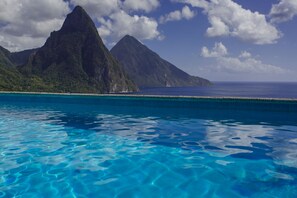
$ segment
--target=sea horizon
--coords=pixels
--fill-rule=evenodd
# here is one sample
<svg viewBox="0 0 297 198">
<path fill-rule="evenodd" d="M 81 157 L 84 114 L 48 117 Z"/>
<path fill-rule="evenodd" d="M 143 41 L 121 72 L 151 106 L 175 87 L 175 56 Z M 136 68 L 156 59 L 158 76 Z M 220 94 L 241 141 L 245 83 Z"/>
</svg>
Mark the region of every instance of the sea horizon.
<svg viewBox="0 0 297 198">
<path fill-rule="evenodd" d="M 297 92 L 293 90 L 297 90 L 297 82 L 254 82 L 250 81 L 246 82 L 225 81 L 223 82 L 213 82 L 213 84 L 209 86 L 183 87 L 142 87 L 139 92 L 134 92 L 131 94 L 150 95 L 161 95 L 184 96 L 202 96 L 225 97 L 241 97 L 264 98 L 297 98 Z"/>
</svg>

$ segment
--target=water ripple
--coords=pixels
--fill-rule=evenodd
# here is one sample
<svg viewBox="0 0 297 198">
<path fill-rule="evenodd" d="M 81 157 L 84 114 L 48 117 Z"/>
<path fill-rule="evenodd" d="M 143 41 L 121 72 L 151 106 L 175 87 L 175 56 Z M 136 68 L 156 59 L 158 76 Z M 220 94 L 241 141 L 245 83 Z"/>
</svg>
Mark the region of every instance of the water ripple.
<svg viewBox="0 0 297 198">
<path fill-rule="evenodd" d="M 127 113 L 109 113 L 101 109 L 77 112 L 71 108 L 54 106 L 34 107 L 0 105 L 0 197 L 42 197 L 46 195 L 50 197 L 97 197 L 100 193 L 100 197 L 195 197 L 197 193 L 201 196 L 210 197 L 293 197 L 297 194 L 297 125 L 276 125 L 266 122 L 239 121 L 231 119 L 225 119 L 193 117 L 172 117 L 144 116 Z"/>
</svg>

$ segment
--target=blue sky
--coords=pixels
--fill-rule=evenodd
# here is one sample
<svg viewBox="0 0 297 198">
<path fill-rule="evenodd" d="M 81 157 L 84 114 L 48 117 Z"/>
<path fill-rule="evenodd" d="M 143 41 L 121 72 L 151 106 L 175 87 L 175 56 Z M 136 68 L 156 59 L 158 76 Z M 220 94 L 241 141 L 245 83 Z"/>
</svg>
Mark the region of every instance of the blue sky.
<svg viewBox="0 0 297 198">
<path fill-rule="evenodd" d="M 59 29 L 67 15 L 75 5 L 83 6 L 96 23 L 98 31 L 109 49 L 123 36 L 129 34 L 137 38 L 146 45 L 165 59 L 191 74 L 207 78 L 213 81 L 297 81 L 297 58 L 296 54 L 297 48 L 297 0 L 70 0 L 66 1 L 60 0 L 0 0 L 0 45 L 12 51 L 20 50 L 42 46 L 51 31 Z"/>
</svg>

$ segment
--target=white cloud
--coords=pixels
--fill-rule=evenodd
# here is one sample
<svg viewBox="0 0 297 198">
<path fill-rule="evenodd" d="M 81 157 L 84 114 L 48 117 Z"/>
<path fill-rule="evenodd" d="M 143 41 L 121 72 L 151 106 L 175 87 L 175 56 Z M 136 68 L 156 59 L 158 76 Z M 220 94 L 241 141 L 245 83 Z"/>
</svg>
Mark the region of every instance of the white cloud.
<svg viewBox="0 0 297 198">
<path fill-rule="evenodd" d="M 217 69 L 229 72 L 242 73 L 246 73 L 267 74 L 283 74 L 287 72 L 286 70 L 280 67 L 268 64 L 263 63 L 261 60 L 258 60 L 254 58 L 249 58 L 242 60 L 236 57 L 220 57 L 216 60 L 218 61 Z"/>
<path fill-rule="evenodd" d="M 201 51 L 201 56 L 206 57 L 204 58 L 218 57 L 222 57 L 228 54 L 228 51 L 226 47 L 220 42 L 219 43 L 215 43 L 215 44 L 212 50 L 210 50 L 206 47 L 203 47 Z"/>
<path fill-rule="evenodd" d="M 251 53 L 246 51 L 242 51 L 240 55 L 239 54 L 239 58 L 248 58 L 252 57 Z"/>
<path fill-rule="evenodd" d="M 87 0 L 44 0 L 40 1 L 32 0 L 0 0 L 0 45 L 12 51 L 14 51 L 38 47 L 42 46 L 52 31 L 60 29 L 64 21 L 67 14 L 72 10 L 69 8 L 80 4 L 91 16 L 99 26 L 98 30 L 105 41 L 108 37 L 111 44 L 125 34 L 129 34 L 138 38 L 139 39 L 154 39 L 163 37 L 158 30 L 158 23 L 155 19 L 141 15 L 131 15 L 130 11 L 140 11 L 149 12 L 155 9 L 160 5 L 159 0 Z"/>
<path fill-rule="evenodd" d="M 208 7 L 209 3 L 208 1 L 202 0 L 171 0 L 171 2 L 175 2 L 186 3 L 192 5 L 193 7 L 206 8 Z"/>
<path fill-rule="evenodd" d="M 214 16 L 210 16 L 209 19 L 210 24 L 213 26 L 207 29 L 207 34 L 209 37 L 222 36 L 229 35 L 230 31 L 228 26 L 218 17 Z"/>
<path fill-rule="evenodd" d="M 269 15 L 271 17 L 271 21 L 274 23 L 279 23 L 291 20 L 295 16 L 297 15 L 297 1 L 295 0 L 279 0 L 281 1 L 277 4 L 275 4 L 273 5 Z"/>
<path fill-rule="evenodd" d="M 138 10 L 142 10 L 146 12 L 149 12 L 155 9 L 160 6 L 159 0 L 125 0 L 120 4 L 122 5 L 124 9 L 137 11 Z"/>
<path fill-rule="evenodd" d="M 17 51 L 23 49 L 39 47 L 44 43 L 46 38 L 42 37 L 36 38 L 38 37 L 33 37 L 24 35 L 20 36 L 15 36 L 7 34 L 2 34 L 4 35 L 0 35 L 0 45 L 12 51 Z"/>
<path fill-rule="evenodd" d="M 154 10 L 158 7 L 160 6 L 159 0 L 70 0 L 71 4 L 74 5 L 79 5 L 85 8 L 92 16 L 99 17 L 107 16 L 112 13 L 117 12 L 120 10 L 131 11 L 141 11 L 150 12 Z"/>
<path fill-rule="evenodd" d="M 211 25 L 206 32 L 207 36 L 211 37 L 220 36 L 229 36 L 239 38 L 245 41 L 251 42 L 255 44 L 269 44 L 274 43 L 281 37 L 281 33 L 271 24 L 267 21 L 265 15 L 245 9 L 240 5 L 236 3 L 231 0 L 212 0 L 208 1 L 202 0 L 173 0 L 175 1 L 189 4 L 195 7 L 202 8 L 204 13 L 208 16 L 209 21 Z"/>
<path fill-rule="evenodd" d="M 183 18 L 187 19 L 188 20 L 194 17 L 196 13 L 189 8 L 188 6 L 184 6 L 181 13 L 182 13 Z"/>
<path fill-rule="evenodd" d="M 111 43 L 116 41 L 127 34 L 135 37 L 141 40 L 148 39 L 157 39 L 163 37 L 158 30 L 158 23 L 155 19 L 145 16 L 136 14 L 132 15 L 128 11 L 137 11 L 141 10 L 146 12 L 150 12 L 159 6 L 159 0 L 143 0 L 139 1 L 131 0 L 127 0 L 123 1 L 119 0 L 71 0 L 71 5 L 79 5 L 83 6 L 86 10 L 92 17 L 96 19 L 99 24 L 98 31 L 100 35 L 103 39 L 106 44 L 111 44 L 106 42 L 108 39 Z"/>
<path fill-rule="evenodd" d="M 92 17 L 96 17 L 99 18 L 104 16 L 108 16 L 110 14 L 119 10 L 119 0 L 70 0 L 70 3 L 75 6 L 75 5 L 79 5 L 83 7 Z"/>
<path fill-rule="evenodd" d="M 169 14 L 160 17 L 160 23 L 165 23 L 171 21 L 178 21 L 183 19 L 187 19 L 188 20 L 192 18 L 197 14 L 188 7 L 189 6 L 184 6 L 181 11 L 179 10 L 174 11 L 169 13 Z"/>
<path fill-rule="evenodd" d="M 60 0 L 45 0 L 41 1 L 29 0 L 0 0 L 1 7 L 0 8 L 0 24 L 2 24 L 0 27 L 0 45 L 1 45 L 13 51 L 23 49 L 36 47 L 40 47 L 45 41 L 45 40 L 49 35 L 51 31 L 59 29 L 63 22 L 65 16 L 69 11 L 68 3 Z"/>
<path fill-rule="evenodd" d="M 97 30 L 101 37 L 106 38 L 104 37 L 110 36 L 112 32 L 111 31 L 108 27 L 104 26 L 100 26 L 102 27 L 97 28 Z M 107 23 L 109 22 L 104 22 Z"/>
<path fill-rule="evenodd" d="M 221 43 L 216 43 L 212 50 L 210 50 L 206 47 L 201 48 L 201 56 L 207 58 L 215 58 L 216 64 L 216 65 L 208 69 L 212 70 L 224 72 L 235 73 L 245 73 L 266 74 L 283 74 L 288 72 L 288 71 L 280 67 L 268 64 L 266 64 L 256 58 L 252 56 L 252 54 L 246 51 L 241 52 L 241 54 L 237 57 L 226 56 L 228 51 L 226 47 Z"/>
<path fill-rule="evenodd" d="M 100 21 L 102 25 L 98 30 L 99 30 L 99 34 L 103 37 L 107 37 L 108 36 L 114 39 L 117 39 L 122 37 L 128 34 L 136 37 L 141 40 L 144 39 L 152 39 L 157 38 L 161 36 L 158 30 L 157 29 L 158 25 L 157 21 L 151 18 L 149 18 L 145 16 L 139 16 L 137 15 L 131 16 L 124 11 L 122 9 L 121 11 L 110 15 L 108 20 L 101 18 Z"/>
</svg>

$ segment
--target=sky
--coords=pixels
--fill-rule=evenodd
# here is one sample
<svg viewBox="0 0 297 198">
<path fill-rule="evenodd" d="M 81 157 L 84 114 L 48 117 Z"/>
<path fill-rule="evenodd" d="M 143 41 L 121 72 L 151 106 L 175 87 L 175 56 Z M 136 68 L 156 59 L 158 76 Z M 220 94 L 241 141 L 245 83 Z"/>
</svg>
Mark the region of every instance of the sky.
<svg viewBox="0 0 297 198">
<path fill-rule="evenodd" d="M 42 46 L 52 31 L 60 29 L 66 16 L 76 5 L 80 5 L 89 13 L 96 25 L 99 33 L 107 47 L 111 49 L 121 38 L 127 34 L 134 36 L 162 57 L 190 74 L 206 78 L 212 81 L 297 81 L 297 0 L 0 0 L 0 45 L 11 51 L 18 51 Z"/>
</svg>

